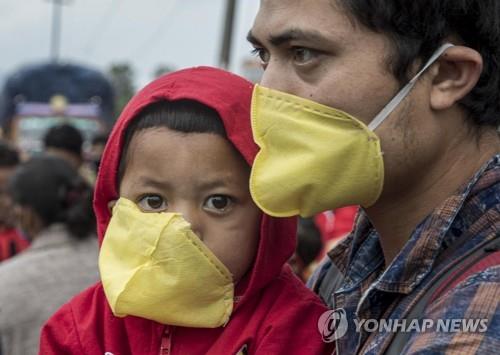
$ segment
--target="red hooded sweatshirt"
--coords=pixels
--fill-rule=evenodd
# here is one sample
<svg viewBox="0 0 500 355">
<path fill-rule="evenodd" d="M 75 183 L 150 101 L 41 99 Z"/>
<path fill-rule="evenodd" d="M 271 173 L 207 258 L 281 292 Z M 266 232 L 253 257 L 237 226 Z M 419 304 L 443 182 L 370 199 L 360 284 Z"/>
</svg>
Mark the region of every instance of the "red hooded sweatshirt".
<svg viewBox="0 0 500 355">
<path fill-rule="evenodd" d="M 331 353 L 330 346 L 323 342 L 317 325 L 320 315 L 327 310 L 320 300 L 295 277 L 286 263 L 295 250 L 295 219 L 271 218 L 264 213 L 261 220 L 259 245 L 253 266 L 236 286 L 234 310 L 226 326 L 213 329 L 176 327 L 157 323 L 151 320 L 130 316 L 123 318 L 115 317 L 109 307 L 101 282 L 78 295 L 63 307 L 47 322 L 42 331 L 40 354 L 86 354 L 126 355 L 131 354 L 147 355 L 170 354 L 323 354 Z M 207 67 L 198 67 L 169 74 L 158 79 L 147 86 L 130 101 L 119 118 L 111 134 L 104 153 L 96 186 L 94 204 L 98 225 L 98 234 L 101 242 L 111 217 L 107 203 L 119 197 L 117 190 L 117 173 L 126 127 L 143 108 L 157 101 L 187 99 L 195 100 L 216 110 L 222 120 L 229 140 L 251 166 L 258 149 L 251 138 L 250 111 L 252 84 L 237 76 L 221 70 Z"/>
</svg>

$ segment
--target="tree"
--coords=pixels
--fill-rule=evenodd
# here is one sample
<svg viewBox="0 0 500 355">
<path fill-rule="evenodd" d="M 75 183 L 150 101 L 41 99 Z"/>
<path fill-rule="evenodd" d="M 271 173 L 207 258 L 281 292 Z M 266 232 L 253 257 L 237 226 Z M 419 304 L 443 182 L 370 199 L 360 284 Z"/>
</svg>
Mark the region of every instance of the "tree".
<svg viewBox="0 0 500 355">
<path fill-rule="evenodd" d="M 110 66 L 109 73 L 110 79 L 112 83 L 113 87 L 115 91 L 115 105 L 117 112 L 121 112 L 126 104 L 131 99 L 135 92 L 135 89 L 133 84 L 134 76 L 133 68 L 127 63 L 115 63 Z"/>
<path fill-rule="evenodd" d="M 153 75 L 153 79 L 155 79 L 163 75 L 174 71 L 175 70 L 172 66 L 163 64 L 159 64 L 154 71 Z"/>
</svg>

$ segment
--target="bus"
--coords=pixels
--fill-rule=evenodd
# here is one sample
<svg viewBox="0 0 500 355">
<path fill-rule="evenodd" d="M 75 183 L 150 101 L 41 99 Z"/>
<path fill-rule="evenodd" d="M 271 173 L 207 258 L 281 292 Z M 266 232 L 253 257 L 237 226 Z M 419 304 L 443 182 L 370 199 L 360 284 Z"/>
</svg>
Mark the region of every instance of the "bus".
<svg viewBox="0 0 500 355">
<path fill-rule="evenodd" d="M 23 66 L 10 75 L 5 82 L 0 98 L 0 136 L 16 145 L 25 154 L 31 155 L 43 151 L 43 138 L 47 130 L 53 126 L 65 123 L 70 124 L 79 129 L 84 138 L 84 146 L 89 144 L 93 137 L 106 132 L 110 130 L 114 121 L 114 93 L 110 81 L 98 70 L 83 65 L 56 63 L 43 63 Z"/>
</svg>

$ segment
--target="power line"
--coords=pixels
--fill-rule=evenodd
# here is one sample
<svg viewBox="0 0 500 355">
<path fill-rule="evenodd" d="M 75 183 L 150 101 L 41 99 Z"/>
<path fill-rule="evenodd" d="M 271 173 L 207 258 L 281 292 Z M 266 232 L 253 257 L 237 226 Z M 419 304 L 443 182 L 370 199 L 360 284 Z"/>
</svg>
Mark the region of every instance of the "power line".
<svg viewBox="0 0 500 355">
<path fill-rule="evenodd" d="M 112 0 L 109 4 L 104 13 L 101 17 L 97 25 L 93 27 L 93 29 L 88 38 L 84 47 L 83 48 L 85 55 L 91 55 L 98 46 L 100 42 L 104 36 L 103 35 L 109 28 L 112 22 L 112 20 L 118 11 L 120 3 L 123 4 L 124 0 L 121 1 L 117 0 Z"/>
<path fill-rule="evenodd" d="M 134 58 L 138 56 L 138 55 L 142 55 L 153 47 L 152 45 L 158 37 L 162 36 L 165 31 L 170 28 L 169 24 L 173 22 L 169 22 L 165 23 L 160 21 L 160 24 L 155 30 L 145 41 L 142 41 L 140 46 L 135 50 L 130 52 L 129 58 Z M 178 0 L 171 0 L 167 5 L 165 13 L 162 17 L 169 17 L 172 13 L 176 7 Z"/>
</svg>

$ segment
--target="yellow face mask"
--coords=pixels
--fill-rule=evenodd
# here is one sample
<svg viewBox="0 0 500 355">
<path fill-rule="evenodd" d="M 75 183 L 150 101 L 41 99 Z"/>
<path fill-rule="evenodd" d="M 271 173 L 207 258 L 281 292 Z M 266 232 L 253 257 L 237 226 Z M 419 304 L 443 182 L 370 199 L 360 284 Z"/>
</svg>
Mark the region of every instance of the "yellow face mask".
<svg viewBox="0 0 500 355">
<path fill-rule="evenodd" d="M 383 159 L 379 139 L 374 131 L 409 93 L 423 72 L 440 57 L 452 44 L 445 44 L 436 51 L 423 68 L 385 107 L 372 121 L 368 126 L 354 117 L 342 111 L 299 97 L 256 85 L 252 97 L 251 119 L 253 136 L 260 149 L 253 164 L 250 179 L 250 191 L 255 202 L 263 211 L 272 216 L 283 217 L 298 215 L 309 217 L 323 211 L 351 205 L 360 205 L 367 208 L 375 203 L 382 192 L 384 177 Z"/>
<path fill-rule="evenodd" d="M 231 273 L 201 241 L 190 228 L 189 224 L 180 214 L 170 213 L 144 213 L 131 201 L 120 197 L 113 209 L 113 214 L 104 238 L 99 257 L 99 266 L 104 292 L 114 315 L 120 317 L 131 315 L 148 319 L 164 324 L 188 327 L 213 328 L 225 325 L 228 321 L 233 309 L 234 286 Z"/>
</svg>

